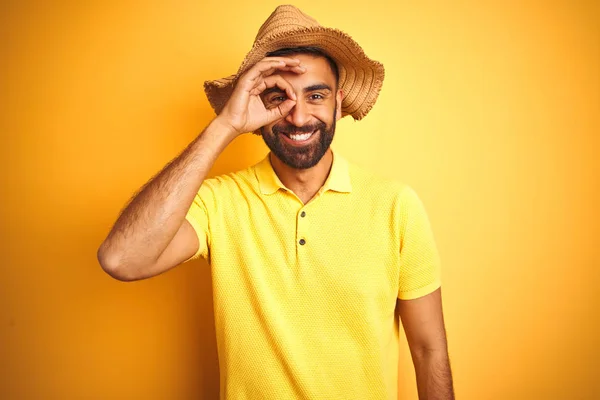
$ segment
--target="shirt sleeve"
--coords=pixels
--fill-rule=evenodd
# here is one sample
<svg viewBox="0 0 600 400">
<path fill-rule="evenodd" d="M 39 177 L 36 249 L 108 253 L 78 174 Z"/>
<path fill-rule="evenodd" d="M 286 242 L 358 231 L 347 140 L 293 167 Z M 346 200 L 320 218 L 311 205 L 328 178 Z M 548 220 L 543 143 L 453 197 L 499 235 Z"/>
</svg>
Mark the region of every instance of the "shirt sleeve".
<svg viewBox="0 0 600 400">
<path fill-rule="evenodd" d="M 193 201 L 185 217 L 194 229 L 198 239 L 199 247 L 196 253 L 190 258 L 187 261 L 201 257 L 208 260 L 209 254 L 210 235 L 209 216 L 210 213 L 207 204 L 211 204 L 212 193 L 206 180 L 205 181 L 195 196 Z"/>
<path fill-rule="evenodd" d="M 401 194 L 401 209 L 400 213 L 401 217 L 400 232 L 401 242 L 398 298 L 402 300 L 413 299 L 424 296 L 434 291 L 441 286 L 441 276 L 440 259 L 428 216 L 422 202 L 414 190 L 410 186 L 405 186 Z"/>
</svg>

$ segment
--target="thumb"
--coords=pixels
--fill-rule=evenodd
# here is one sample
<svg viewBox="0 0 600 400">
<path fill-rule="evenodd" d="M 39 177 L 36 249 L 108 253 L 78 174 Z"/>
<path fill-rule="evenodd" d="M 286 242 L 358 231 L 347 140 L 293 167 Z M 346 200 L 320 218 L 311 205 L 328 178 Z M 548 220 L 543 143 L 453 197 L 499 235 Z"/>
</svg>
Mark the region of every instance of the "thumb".
<svg viewBox="0 0 600 400">
<path fill-rule="evenodd" d="M 278 106 L 270 110 L 269 111 L 269 123 L 285 117 L 286 117 L 296 104 L 296 101 L 291 99 L 287 99 Z"/>
</svg>

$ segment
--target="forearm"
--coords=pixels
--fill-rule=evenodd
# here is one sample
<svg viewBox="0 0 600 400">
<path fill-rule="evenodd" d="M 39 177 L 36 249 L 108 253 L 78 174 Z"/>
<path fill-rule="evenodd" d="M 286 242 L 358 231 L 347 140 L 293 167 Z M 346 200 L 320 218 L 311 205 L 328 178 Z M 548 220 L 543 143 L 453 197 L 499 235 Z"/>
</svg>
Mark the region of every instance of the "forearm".
<svg viewBox="0 0 600 400">
<path fill-rule="evenodd" d="M 454 400 L 454 394 L 451 370 L 447 351 L 423 351 L 422 353 L 413 355 L 413 360 L 416 374 L 419 400 Z"/>
<path fill-rule="evenodd" d="M 98 252 L 98 256 L 103 266 L 118 268 L 138 268 L 155 262 L 176 234 L 182 223 L 195 195 L 216 159 L 234 136 L 215 119 L 182 153 L 168 164 L 137 193 L 123 210 Z"/>
</svg>

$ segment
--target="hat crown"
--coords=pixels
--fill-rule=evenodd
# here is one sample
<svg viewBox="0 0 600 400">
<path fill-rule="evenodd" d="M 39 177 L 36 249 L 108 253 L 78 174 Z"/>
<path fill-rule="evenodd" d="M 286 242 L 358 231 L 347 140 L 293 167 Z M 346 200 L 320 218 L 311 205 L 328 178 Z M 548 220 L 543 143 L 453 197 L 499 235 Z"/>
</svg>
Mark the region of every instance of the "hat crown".
<svg viewBox="0 0 600 400">
<path fill-rule="evenodd" d="M 262 25 L 259 30 L 255 39 L 256 42 L 264 38 L 284 32 L 305 28 L 319 27 L 321 25 L 313 18 L 304 13 L 293 5 L 279 5 Z"/>
<path fill-rule="evenodd" d="M 385 75 L 385 71 L 381 63 L 367 57 L 360 45 L 347 34 L 337 29 L 322 26 L 314 19 L 292 5 L 281 5 L 276 8 L 261 26 L 251 49 L 243 60 L 237 73 L 221 79 L 205 82 L 204 87 L 210 103 L 216 113 L 220 114 L 233 93 L 237 81 L 244 73 L 268 54 L 276 50 L 311 46 L 318 47 L 335 60 L 339 71 L 339 86 L 344 92 L 341 107 L 343 116 L 350 115 L 356 120 L 362 119 L 372 108 L 380 92 Z"/>
</svg>

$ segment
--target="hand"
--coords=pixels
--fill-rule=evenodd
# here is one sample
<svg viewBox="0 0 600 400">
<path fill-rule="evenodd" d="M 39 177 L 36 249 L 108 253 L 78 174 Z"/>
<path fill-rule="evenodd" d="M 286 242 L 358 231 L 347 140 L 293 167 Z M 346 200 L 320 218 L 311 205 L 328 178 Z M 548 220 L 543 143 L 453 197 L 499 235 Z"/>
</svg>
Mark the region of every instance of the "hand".
<svg viewBox="0 0 600 400">
<path fill-rule="evenodd" d="M 290 84 L 279 75 L 272 75 L 277 71 L 290 71 L 301 74 L 307 70 L 300 65 L 300 60 L 286 57 L 266 57 L 257 63 L 244 74 L 239 79 L 230 98 L 217 118 L 230 127 L 237 135 L 248 132 L 252 132 L 287 115 L 296 103 L 296 96 Z M 277 87 L 283 90 L 287 95 L 287 99 L 275 107 L 267 109 L 260 96 L 265 90 L 273 87 Z"/>
</svg>

